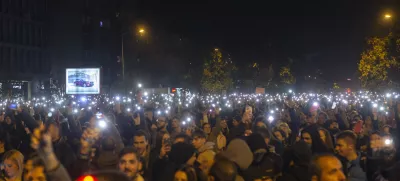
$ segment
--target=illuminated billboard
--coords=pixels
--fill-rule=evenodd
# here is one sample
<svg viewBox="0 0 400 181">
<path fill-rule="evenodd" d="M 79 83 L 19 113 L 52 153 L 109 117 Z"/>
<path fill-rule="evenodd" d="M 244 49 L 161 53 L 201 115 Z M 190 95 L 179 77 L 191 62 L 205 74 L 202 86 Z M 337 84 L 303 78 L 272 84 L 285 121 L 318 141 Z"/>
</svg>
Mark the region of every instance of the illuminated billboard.
<svg viewBox="0 0 400 181">
<path fill-rule="evenodd" d="M 100 94 L 100 68 L 67 68 L 66 71 L 66 94 Z"/>
</svg>

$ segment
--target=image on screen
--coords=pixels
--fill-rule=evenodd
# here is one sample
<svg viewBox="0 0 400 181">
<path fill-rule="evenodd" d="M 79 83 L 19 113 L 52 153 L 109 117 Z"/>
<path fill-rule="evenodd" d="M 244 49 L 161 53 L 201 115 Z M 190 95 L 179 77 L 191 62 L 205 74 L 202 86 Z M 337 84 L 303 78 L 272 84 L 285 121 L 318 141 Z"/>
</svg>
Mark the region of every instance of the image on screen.
<svg viewBox="0 0 400 181">
<path fill-rule="evenodd" d="M 100 92 L 100 69 L 98 68 L 69 68 L 67 69 L 66 70 L 66 94 L 99 94 Z"/>
</svg>

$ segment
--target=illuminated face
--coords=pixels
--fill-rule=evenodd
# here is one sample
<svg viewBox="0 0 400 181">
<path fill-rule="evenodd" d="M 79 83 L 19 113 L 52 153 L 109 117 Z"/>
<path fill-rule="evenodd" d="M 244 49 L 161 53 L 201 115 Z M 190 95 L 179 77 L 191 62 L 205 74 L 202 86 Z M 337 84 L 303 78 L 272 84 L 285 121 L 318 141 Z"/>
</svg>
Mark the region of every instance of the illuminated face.
<svg viewBox="0 0 400 181">
<path fill-rule="evenodd" d="M 225 129 L 226 128 L 228 127 L 226 120 L 221 120 L 220 123 L 221 128 Z"/>
<path fill-rule="evenodd" d="M 4 162 L 4 169 L 7 175 L 7 176 L 11 178 L 16 177 L 18 176 L 19 168 L 17 164 L 12 160 L 8 159 L 5 159 Z"/>
<path fill-rule="evenodd" d="M 258 121 L 256 124 L 257 127 L 260 128 L 266 128 L 266 126 L 262 121 Z"/>
<path fill-rule="evenodd" d="M 383 131 L 385 132 L 383 133 L 390 134 L 390 128 L 388 127 L 384 127 Z"/>
<path fill-rule="evenodd" d="M 206 124 L 203 126 L 203 130 L 206 134 L 210 134 L 211 132 L 211 128 L 210 124 Z"/>
<path fill-rule="evenodd" d="M 120 171 L 124 173 L 130 178 L 135 178 L 138 172 L 138 170 L 140 163 L 136 155 L 132 153 L 128 153 L 130 154 L 126 154 L 120 158 L 118 166 Z"/>
<path fill-rule="evenodd" d="M 347 179 L 346 178 L 342 170 L 342 165 L 340 161 L 337 158 L 333 157 L 327 157 L 323 158 L 320 158 L 318 162 L 319 166 L 320 164 L 319 168 L 321 168 L 321 173 L 320 178 L 318 178 L 315 176 L 313 176 L 312 181 L 318 181 L 316 180 L 325 181 L 344 181 Z"/>
<path fill-rule="evenodd" d="M 174 180 L 175 181 L 188 181 L 188 179 L 186 173 L 182 171 L 178 171 L 175 173 Z"/>
<path fill-rule="evenodd" d="M 351 152 L 352 154 L 353 148 L 353 146 L 349 144 L 348 145 L 344 139 L 338 139 L 336 145 L 336 147 L 335 148 L 338 154 L 344 157 L 347 157 Z"/>
<path fill-rule="evenodd" d="M 172 128 L 178 128 L 179 126 L 179 120 L 175 118 L 175 119 L 172 120 L 171 125 Z"/>
<path fill-rule="evenodd" d="M 143 155 L 145 152 L 147 148 L 148 144 L 147 140 L 146 140 L 145 136 L 134 136 L 134 143 L 133 147 L 137 149 L 139 153 L 139 154 Z"/>
<path fill-rule="evenodd" d="M 25 166 L 26 170 L 24 173 L 24 180 L 31 181 L 46 181 L 45 171 L 43 166 L 37 166 L 33 167 L 32 165 L 28 166 L 26 165 L 29 164 L 29 161 L 28 161 Z"/>
<path fill-rule="evenodd" d="M 165 128 L 166 126 L 166 121 L 165 117 L 159 117 L 157 120 L 157 127 L 160 128 Z"/>
<path fill-rule="evenodd" d="M 205 138 L 197 137 L 197 136 L 193 139 L 192 143 L 195 148 L 198 149 L 200 148 L 205 144 L 206 140 Z"/>
<path fill-rule="evenodd" d="M 312 145 L 312 139 L 310 134 L 306 132 L 303 132 L 301 136 L 303 141 L 307 143 L 308 145 Z"/>
<path fill-rule="evenodd" d="M 149 111 L 146 111 L 144 114 L 145 118 L 147 118 L 149 120 L 153 120 L 153 112 Z"/>
<path fill-rule="evenodd" d="M 275 130 L 274 135 L 276 138 L 277 139 L 282 142 L 283 140 L 284 142 L 284 138 L 281 133 L 282 132 L 276 131 Z"/>
<path fill-rule="evenodd" d="M 373 148 L 378 148 L 380 145 L 381 140 L 381 136 L 377 134 L 373 134 L 371 135 L 370 136 L 370 147 Z"/>
<path fill-rule="evenodd" d="M 283 131 L 288 135 L 289 135 L 289 128 L 287 126 L 283 125 L 282 124 L 279 128 Z"/>
<path fill-rule="evenodd" d="M 337 122 L 332 122 L 330 125 L 330 129 L 338 129 L 338 127 L 339 127 Z"/>
</svg>

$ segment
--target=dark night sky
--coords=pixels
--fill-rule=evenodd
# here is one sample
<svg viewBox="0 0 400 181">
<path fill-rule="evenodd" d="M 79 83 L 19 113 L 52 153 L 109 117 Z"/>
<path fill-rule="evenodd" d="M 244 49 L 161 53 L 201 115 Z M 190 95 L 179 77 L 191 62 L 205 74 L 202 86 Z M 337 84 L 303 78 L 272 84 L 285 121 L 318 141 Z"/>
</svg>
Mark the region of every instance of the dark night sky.
<svg viewBox="0 0 400 181">
<path fill-rule="evenodd" d="M 172 33 L 179 34 L 195 43 L 208 48 L 218 47 L 231 54 L 232 60 L 241 65 L 251 61 L 258 61 L 265 65 L 273 64 L 280 65 L 287 56 L 295 59 L 296 71 L 300 74 L 320 68 L 324 72 L 326 79 L 343 79 L 347 77 L 352 77 L 356 70 L 357 63 L 365 42 L 365 37 L 375 35 L 385 30 L 384 26 L 377 21 L 388 5 L 392 4 L 396 0 L 329 0 L 307 1 L 294 0 L 286 1 L 254 0 L 206 1 L 174 0 L 166 1 L 144 0 L 140 4 L 140 16 L 151 24 L 152 28 L 161 28 Z"/>
</svg>

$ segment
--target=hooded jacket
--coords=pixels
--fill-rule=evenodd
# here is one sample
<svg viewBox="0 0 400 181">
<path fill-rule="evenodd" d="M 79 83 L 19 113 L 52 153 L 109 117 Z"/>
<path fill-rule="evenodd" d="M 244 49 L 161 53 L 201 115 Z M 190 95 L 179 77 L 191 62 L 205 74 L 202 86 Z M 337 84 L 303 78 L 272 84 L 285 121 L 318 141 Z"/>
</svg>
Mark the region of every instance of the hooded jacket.
<svg viewBox="0 0 400 181">
<path fill-rule="evenodd" d="M 223 157 L 224 156 L 237 165 L 239 173 L 241 173 L 247 169 L 251 164 L 253 160 L 253 154 L 250 149 L 249 147 L 244 140 L 240 139 L 233 139 L 227 147 L 226 151 L 224 152 L 223 153 Z M 243 174 L 239 174 L 236 178 L 236 181 L 244 180 L 243 178 Z"/>
</svg>

